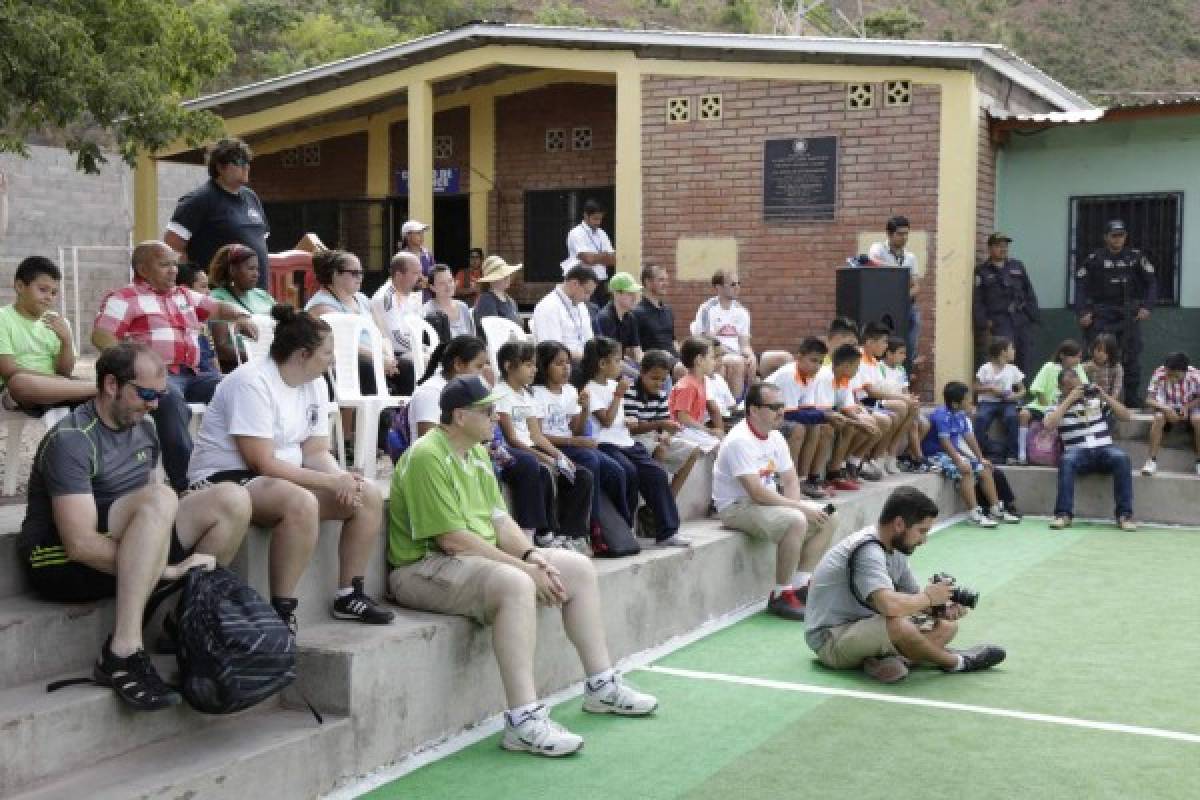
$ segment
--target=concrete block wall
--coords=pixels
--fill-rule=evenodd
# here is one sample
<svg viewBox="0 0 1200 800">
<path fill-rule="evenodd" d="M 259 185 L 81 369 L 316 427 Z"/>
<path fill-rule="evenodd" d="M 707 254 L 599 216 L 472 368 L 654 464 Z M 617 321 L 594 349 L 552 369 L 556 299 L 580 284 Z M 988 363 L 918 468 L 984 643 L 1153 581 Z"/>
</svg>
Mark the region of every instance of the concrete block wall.
<svg viewBox="0 0 1200 800">
<path fill-rule="evenodd" d="M 59 262 L 59 249 L 80 246 L 79 319 L 74 316 L 75 287 L 71 279 L 71 255 L 69 249 L 64 259 L 64 293 L 67 298 L 68 316 L 79 332 L 86 353 L 92 349 L 86 344 L 103 292 L 128 282 L 128 249 L 132 234 L 133 212 L 133 172 L 114 154 L 98 175 L 87 175 L 75 169 L 75 157 L 62 148 L 31 145 L 29 159 L 10 154 L 0 154 L 0 169 L 8 178 L 9 220 L 7 232 L 0 232 L 0 305 L 12 302 L 12 276 L 19 261 L 28 255 L 45 255 Z M 159 230 L 164 230 L 179 197 L 207 179 L 203 167 L 164 163 L 159 166 Z"/>
<path fill-rule="evenodd" d="M 677 334 L 683 337 L 698 305 L 713 294 L 708 280 L 679 280 L 675 264 L 678 238 L 734 237 L 737 241 L 742 302 L 751 310 L 754 349 L 794 349 L 801 336 L 824 333 L 834 308 L 834 269 L 856 251 L 859 232 L 882 231 L 887 218 L 900 212 L 908 216 L 914 229 L 927 231 L 931 242 L 919 299 L 923 317 L 922 353 L 932 360 L 935 284 L 930 264 L 936 263 L 937 187 L 939 163 L 940 88 L 914 84 L 910 106 L 882 108 L 882 86 L 876 86 L 877 109 L 847 110 L 846 84 L 647 76 L 643 80 L 643 260 L 664 265 L 674 280 L 669 299 L 676 311 Z M 837 212 L 833 222 L 764 222 L 762 213 L 763 143 L 769 139 L 836 134 L 839 147 Z M 665 118 L 668 97 L 687 96 L 695 109 L 700 95 L 715 94 L 723 97 L 720 120 L 671 123 Z"/>
</svg>

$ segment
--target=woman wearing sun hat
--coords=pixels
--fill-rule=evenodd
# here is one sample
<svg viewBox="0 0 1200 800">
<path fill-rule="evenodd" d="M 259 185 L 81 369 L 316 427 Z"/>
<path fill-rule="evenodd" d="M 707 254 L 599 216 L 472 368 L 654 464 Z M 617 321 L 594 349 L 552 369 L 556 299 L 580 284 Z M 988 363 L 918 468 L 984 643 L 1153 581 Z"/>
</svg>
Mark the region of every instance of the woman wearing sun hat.
<svg viewBox="0 0 1200 800">
<path fill-rule="evenodd" d="M 499 316 L 508 319 L 523 328 L 515 300 L 507 294 L 513 273 L 523 268 L 521 264 L 511 265 L 499 256 L 493 255 L 486 258 L 483 262 L 481 276 L 477 279 L 480 285 L 480 292 L 474 307 L 473 314 L 477 331 L 482 331 L 481 320 L 486 317 Z"/>
</svg>

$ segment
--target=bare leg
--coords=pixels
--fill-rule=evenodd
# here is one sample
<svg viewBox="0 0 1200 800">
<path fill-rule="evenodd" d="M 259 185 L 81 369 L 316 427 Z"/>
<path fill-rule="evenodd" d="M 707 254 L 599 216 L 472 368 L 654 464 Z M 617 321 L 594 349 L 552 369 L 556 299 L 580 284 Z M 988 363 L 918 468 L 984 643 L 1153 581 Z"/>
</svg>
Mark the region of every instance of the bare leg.
<svg viewBox="0 0 1200 800">
<path fill-rule="evenodd" d="M 744 358 L 739 354 L 727 354 L 722 359 L 722 371 L 730 390 L 736 398 L 740 397 L 744 389 L 746 376 Z"/>
<path fill-rule="evenodd" d="M 963 475 L 959 482 L 959 489 L 960 495 L 969 510 L 972 510 L 978 507 L 974 481 L 972 476 L 968 475 Z"/>
<path fill-rule="evenodd" d="M 888 635 L 892 643 L 901 654 L 914 662 L 932 664 L 948 670 L 958 665 L 958 656 L 947 651 L 945 646 L 957 632 L 957 626 L 955 622 L 947 620 L 938 620 L 933 630 L 923 634 L 908 617 L 888 617 L 887 622 Z"/>
<path fill-rule="evenodd" d="M 247 485 L 253 505 L 252 521 L 256 525 L 271 529 L 269 568 L 270 593 L 274 597 L 293 597 L 299 581 L 309 563 L 317 541 L 319 521 L 319 503 L 314 494 L 307 489 L 277 478 L 259 477 Z"/>
<path fill-rule="evenodd" d="M 345 519 L 339 542 L 339 588 L 349 588 L 354 577 L 364 575 L 372 552 L 378 542 L 384 526 L 382 496 L 372 483 L 366 482 L 363 486 L 361 505 L 356 508 L 345 506 L 338 502 L 332 493 L 321 491 L 315 493 L 320 505 L 320 519 Z"/>
<path fill-rule="evenodd" d="M 991 468 L 985 467 L 978 479 L 986 506 L 989 509 L 998 503 L 998 496 L 995 484 L 993 472 Z"/>
<path fill-rule="evenodd" d="M 569 596 L 568 601 L 562 606 L 562 618 L 565 632 L 576 649 L 586 674 L 590 676 L 607 670 L 612 664 L 607 644 L 601 611 L 602 607 L 594 569 L 587 558 L 577 553 L 563 550 L 542 551 L 543 556 L 560 571 Z"/>
<path fill-rule="evenodd" d="M 1197 457 L 1200 457 L 1200 414 L 1193 413 L 1190 419 L 1190 423 L 1192 431 L 1194 452 L 1196 453 Z"/>
<path fill-rule="evenodd" d="M 109 512 L 110 535 L 117 543 L 116 573 L 117 579 L 115 622 L 110 650 L 118 657 L 128 656 L 142 647 L 142 619 L 147 599 L 160 578 L 167 562 L 171 533 L 178 505 L 175 492 L 163 484 L 151 484 L 114 502 Z"/>
<path fill-rule="evenodd" d="M 228 565 L 236 555 L 246 533 L 252 514 L 252 502 L 248 490 L 234 483 L 223 483 L 198 492 L 192 492 L 180 500 L 175 524 L 178 537 L 184 548 L 211 555 L 222 565 Z"/>
<path fill-rule="evenodd" d="M 788 584 L 797 570 L 804 549 L 808 528 L 807 519 L 798 516 L 789 529 L 777 544 L 775 575 L 776 583 L 780 585 Z"/>
<path fill-rule="evenodd" d="M 509 708 L 515 708 L 535 702 L 537 698 L 533 674 L 533 664 L 536 641 L 536 589 L 532 579 L 516 567 L 502 564 L 502 568 L 490 571 L 483 585 L 485 604 L 492 621 L 493 646 Z"/>
<path fill-rule="evenodd" d="M 770 350 L 763 353 L 760 361 L 759 368 L 764 378 L 768 378 L 781 367 L 795 360 L 789 352 L 777 350 Z"/>
<path fill-rule="evenodd" d="M 673 496 L 677 497 L 701 454 L 700 449 L 694 448 L 686 461 L 675 474 L 672 479 L 670 486 L 671 490 Z"/>
<path fill-rule="evenodd" d="M 798 563 L 798 569 L 803 572 L 812 573 L 816 568 L 821 558 L 828 549 L 836 524 L 832 518 L 822 525 L 808 524 L 808 537 L 804 543 Z"/>
<path fill-rule="evenodd" d="M 84 402 L 97 394 L 96 384 L 55 375 L 47 375 L 29 372 L 17 372 L 5 384 L 11 395 L 21 407 L 50 406 L 66 403 Z"/>
<path fill-rule="evenodd" d="M 878 412 L 873 412 L 872 417 L 879 432 L 879 438 L 874 448 L 869 455 L 871 458 L 881 457 L 887 454 L 893 428 L 893 418 L 886 414 Z"/>
<path fill-rule="evenodd" d="M 806 429 L 806 433 L 803 445 L 798 454 L 798 458 L 794 458 L 798 474 L 802 480 L 816 473 L 815 462 L 817 453 L 820 447 L 826 440 L 826 426 L 820 425 L 818 426 L 797 426 Z"/>
<path fill-rule="evenodd" d="M 1149 435 L 1149 440 L 1148 459 L 1155 459 L 1157 456 L 1161 447 L 1165 426 L 1165 415 L 1161 412 L 1155 412 Z"/>
<path fill-rule="evenodd" d="M 807 473 L 800 470 L 800 464 L 805 443 L 810 438 L 815 441 L 816 437 L 807 437 L 807 426 L 798 423 L 794 425 L 787 438 L 787 442 L 790 455 L 799 475 L 803 478 Z"/>
</svg>

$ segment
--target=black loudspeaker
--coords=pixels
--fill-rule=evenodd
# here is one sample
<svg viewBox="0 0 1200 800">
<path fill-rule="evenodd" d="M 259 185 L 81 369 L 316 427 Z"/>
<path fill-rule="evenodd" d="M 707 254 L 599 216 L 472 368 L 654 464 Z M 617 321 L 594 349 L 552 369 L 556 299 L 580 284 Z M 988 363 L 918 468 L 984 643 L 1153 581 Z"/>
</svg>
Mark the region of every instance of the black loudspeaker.
<svg viewBox="0 0 1200 800">
<path fill-rule="evenodd" d="M 889 267 L 837 268 L 835 298 L 837 315 L 848 317 L 857 322 L 860 330 L 869 322 L 882 322 L 891 327 L 894 336 L 907 337 L 910 302 L 909 295 L 910 272 L 907 268 Z"/>
</svg>

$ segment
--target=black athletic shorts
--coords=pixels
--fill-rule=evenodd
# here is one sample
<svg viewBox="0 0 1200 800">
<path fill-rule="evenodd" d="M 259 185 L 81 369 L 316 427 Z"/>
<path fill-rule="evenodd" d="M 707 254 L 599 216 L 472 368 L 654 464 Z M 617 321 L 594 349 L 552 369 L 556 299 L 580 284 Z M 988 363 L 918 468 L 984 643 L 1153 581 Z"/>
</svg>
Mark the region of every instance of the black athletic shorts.
<svg viewBox="0 0 1200 800">
<path fill-rule="evenodd" d="M 68 559 L 63 545 L 36 545 L 32 549 L 22 548 L 19 554 L 27 576 L 35 592 L 44 599 L 56 602 L 81 603 L 115 596 L 117 584 L 116 577 Z M 191 553 L 180 543 L 176 530 L 172 527 L 168 563 L 173 564 L 180 562 Z M 106 534 L 109 505 L 98 509 L 97 529 Z"/>
</svg>

